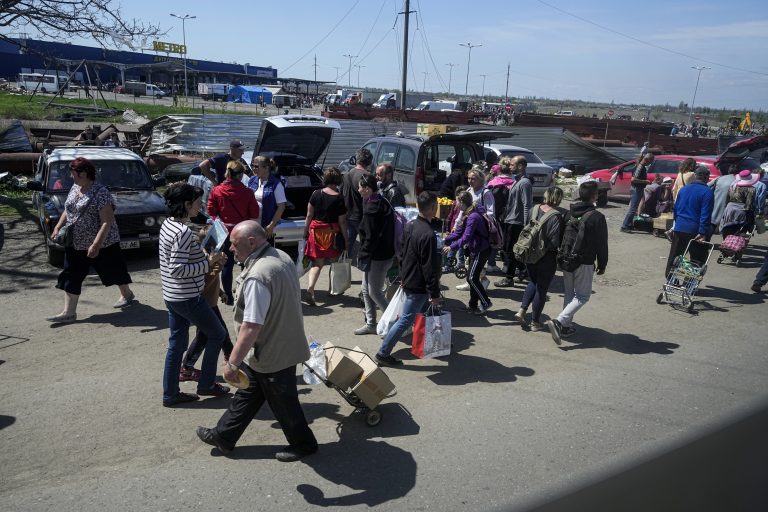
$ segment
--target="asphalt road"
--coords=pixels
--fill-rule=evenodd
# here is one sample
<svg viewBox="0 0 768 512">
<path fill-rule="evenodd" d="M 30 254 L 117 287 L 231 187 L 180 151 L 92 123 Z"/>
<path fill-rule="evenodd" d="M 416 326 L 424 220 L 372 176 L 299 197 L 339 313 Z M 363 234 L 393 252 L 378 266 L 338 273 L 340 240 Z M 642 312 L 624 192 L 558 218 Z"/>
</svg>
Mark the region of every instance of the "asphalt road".
<svg viewBox="0 0 768 512">
<path fill-rule="evenodd" d="M 740 414 L 768 396 L 768 354 L 765 327 L 765 296 L 748 291 L 766 248 L 765 235 L 754 239 L 741 268 L 713 263 L 701 287 L 695 315 L 656 303 L 669 242 L 649 235 L 620 233 L 618 228 L 626 207 L 612 204 L 604 210 L 610 226 L 610 261 L 606 275 L 596 278 L 594 297 L 577 316 L 578 333 L 558 348 L 547 333 L 526 333 L 511 321 L 523 289 L 490 289 L 495 308 L 484 319 L 459 312 L 468 295 L 453 288 L 459 281 L 453 276 L 444 277 L 448 307 L 453 313 L 454 355 L 438 360 L 416 360 L 402 344 L 394 354 L 407 360 L 404 367 L 386 371 L 397 386 L 397 395 L 381 404 L 382 422 L 371 429 L 333 389 L 300 385 L 303 408 L 321 445 L 318 453 L 293 465 L 276 462 L 273 454 L 286 443 L 269 410 L 261 411 L 230 458 L 196 439 L 196 425 L 214 425 L 228 399 L 204 399 L 185 408 L 161 408 L 161 379 L 168 332 L 155 255 L 148 251 L 128 255 L 138 303 L 122 313 L 110 308 L 118 294 L 90 277 L 82 297 L 77 324 L 54 328 L 41 319 L 60 310 L 62 294 L 53 288 L 57 272 L 45 263 L 39 231 L 29 219 L 4 219 L 7 239 L 0 255 L 0 466 L 0 508 L 11 511 L 196 510 L 307 510 L 322 506 L 332 510 L 485 510 L 538 503 L 579 487 L 584 481 L 626 468 Z M 376 336 L 355 337 L 351 331 L 363 324 L 356 283 L 346 296 L 331 299 L 319 292 L 320 307 L 304 309 L 306 333 L 320 340 L 361 347 L 373 354 L 379 342 Z M 557 314 L 563 285 L 557 276 L 544 314 Z M 194 392 L 193 382 L 181 387 Z"/>
</svg>

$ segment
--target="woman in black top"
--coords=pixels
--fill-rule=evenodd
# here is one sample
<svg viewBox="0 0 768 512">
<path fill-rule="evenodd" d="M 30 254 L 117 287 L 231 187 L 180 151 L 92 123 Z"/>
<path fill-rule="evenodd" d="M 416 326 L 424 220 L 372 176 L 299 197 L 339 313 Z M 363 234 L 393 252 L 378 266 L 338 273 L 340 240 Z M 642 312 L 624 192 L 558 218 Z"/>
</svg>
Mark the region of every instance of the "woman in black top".
<svg viewBox="0 0 768 512">
<path fill-rule="evenodd" d="M 341 174 L 336 167 L 328 167 L 324 173 L 323 180 L 325 187 L 312 193 L 309 201 L 305 223 L 304 238 L 306 242 L 304 254 L 311 261 L 312 265 L 309 271 L 309 284 L 303 299 L 309 304 L 315 306 L 314 289 L 322 268 L 326 263 L 335 260 L 348 245 L 346 216 L 347 212 L 343 197 L 338 190 L 342 180 Z M 334 242 L 338 237 L 343 237 L 343 248 Z"/>
<path fill-rule="evenodd" d="M 365 325 L 354 331 L 356 335 L 376 334 L 376 306 L 380 308 L 382 312 L 386 309 L 388 302 L 384 294 L 384 282 L 387 272 L 392 265 L 394 254 L 394 218 L 393 209 L 389 202 L 379 194 L 375 176 L 365 175 L 360 178 L 358 190 L 363 200 L 363 214 L 359 228 L 360 246 L 358 254 L 358 266 L 364 273 L 362 284 L 362 294 L 365 307 Z"/>
</svg>

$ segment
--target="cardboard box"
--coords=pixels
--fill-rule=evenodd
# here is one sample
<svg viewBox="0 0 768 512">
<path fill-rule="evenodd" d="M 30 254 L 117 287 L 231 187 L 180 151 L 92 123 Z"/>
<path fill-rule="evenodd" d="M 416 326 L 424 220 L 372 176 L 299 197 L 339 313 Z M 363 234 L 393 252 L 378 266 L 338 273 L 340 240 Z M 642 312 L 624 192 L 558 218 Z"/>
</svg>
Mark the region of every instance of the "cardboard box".
<svg viewBox="0 0 768 512">
<path fill-rule="evenodd" d="M 653 224 L 653 228 L 666 231 L 672 227 L 673 221 L 673 213 L 663 213 L 658 217 L 654 219 Z"/>
<path fill-rule="evenodd" d="M 364 370 L 359 380 L 352 385 L 352 392 L 356 394 L 365 404 L 370 409 L 375 408 L 395 387 L 386 374 L 375 362 L 362 351 L 358 346 L 353 349 L 361 352 L 350 352 L 348 356 Z"/>
<path fill-rule="evenodd" d="M 327 380 L 345 391 L 355 382 L 360 378 L 363 372 L 363 368 L 351 359 L 339 348 L 330 342 L 328 342 L 324 345 L 324 349 L 326 360 Z"/>
<path fill-rule="evenodd" d="M 436 218 L 441 219 L 447 219 L 453 209 L 453 205 L 443 204 L 438 204 L 438 208 Z"/>
<path fill-rule="evenodd" d="M 417 126 L 416 134 L 421 136 L 430 137 L 434 135 L 443 134 L 455 131 L 459 128 L 453 125 L 440 124 L 424 123 L 418 123 Z"/>
</svg>

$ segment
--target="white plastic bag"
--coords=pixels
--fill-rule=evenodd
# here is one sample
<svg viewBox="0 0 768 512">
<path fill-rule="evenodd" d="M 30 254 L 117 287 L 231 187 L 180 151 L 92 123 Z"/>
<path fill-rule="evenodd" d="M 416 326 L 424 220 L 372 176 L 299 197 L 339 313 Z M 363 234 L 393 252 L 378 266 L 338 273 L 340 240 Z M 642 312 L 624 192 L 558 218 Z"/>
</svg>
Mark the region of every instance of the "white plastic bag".
<svg viewBox="0 0 768 512">
<path fill-rule="evenodd" d="M 341 255 L 338 262 L 335 262 L 330 265 L 329 277 L 330 295 L 334 296 L 343 294 L 348 289 L 351 287 L 351 263 L 347 256 L 346 252 Z"/>
<path fill-rule="evenodd" d="M 382 315 L 377 325 L 376 333 L 380 336 L 385 336 L 393 325 L 397 322 L 402 313 L 403 307 L 405 300 L 405 293 L 402 287 L 400 287 L 390 301 L 388 306 Z"/>
<path fill-rule="evenodd" d="M 417 314 L 414 324 L 414 328 L 412 340 L 412 354 L 419 358 L 432 358 L 450 355 L 451 349 L 451 336 L 452 324 L 450 312 L 439 310 L 430 306 L 426 314 Z"/>
<path fill-rule="evenodd" d="M 297 257 L 295 263 L 296 268 L 298 277 L 300 278 L 307 272 L 311 265 L 308 257 L 304 254 L 306 245 L 306 241 L 301 239 L 298 243 L 297 252 Z"/>
<path fill-rule="evenodd" d="M 303 379 L 306 384 L 314 385 L 320 383 L 327 378 L 326 365 L 326 361 L 323 348 L 318 341 L 313 340 L 309 345 L 310 357 L 305 363 L 303 371 Z M 310 367 L 314 372 L 310 371 Z"/>
</svg>

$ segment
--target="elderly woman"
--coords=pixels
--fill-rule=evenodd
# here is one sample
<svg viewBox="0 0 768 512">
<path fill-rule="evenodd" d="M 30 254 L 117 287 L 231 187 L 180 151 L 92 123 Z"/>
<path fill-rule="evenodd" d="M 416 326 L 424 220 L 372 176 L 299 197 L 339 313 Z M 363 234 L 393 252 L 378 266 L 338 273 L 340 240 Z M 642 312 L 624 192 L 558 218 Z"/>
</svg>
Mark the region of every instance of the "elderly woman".
<svg viewBox="0 0 768 512">
<path fill-rule="evenodd" d="M 57 288 L 65 291 L 64 310 L 60 313 L 45 320 L 56 323 L 70 323 L 76 321 L 76 310 L 83 282 L 91 266 L 97 272 L 104 286 L 118 285 L 121 295 L 120 299 L 114 304 L 115 309 L 131 305 L 135 297 L 129 286 L 131 281 L 120 247 L 119 231 L 114 217 L 115 205 L 109 190 L 101 184 L 96 182 L 96 169 L 90 161 L 84 158 L 77 158 L 70 163 L 70 174 L 73 182 L 65 203 L 65 209 L 51 235 L 51 239 L 56 239 L 61 229 L 66 225 L 71 232 L 71 242 L 67 242 L 65 249 L 64 268 L 58 278 Z"/>
<path fill-rule="evenodd" d="M 207 206 L 209 215 L 213 218 L 219 218 L 230 231 L 240 222 L 246 220 L 258 220 L 260 211 L 259 205 L 252 191 L 241 182 L 246 168 L 241 161 L 232 160 L 226 166 L 224 182 L 214 187 L 209 196 Z M 229 239 L 223 244 L 223 251 L 227 258 L 221 272 L 221 282 L 225 295 L 227 305 L 232 305 L 234 300 L 232 290 L 233 269 L 235 261 L 229 247 Z"/>
<path fill-rule="evenodd" d="M 274 246 L 274 230 L 279 223 L 285 210 L 287 202 L 284 185 L 278 177 L 272 173 L 277 165 L 274 160 L 263 155 L 255 156 L 252 162 L 252 168 L 255 174 L 248 182 L 248 187 L 253 190 L 261 212 L 260 224 L 265 229 L 269 243 Z"/>
<path fill-rule="evenodd" d="M 348 247 L 346 215 L 347 211 L 343 196 L 339 190 L 342 180 L 341 172 L 336 167 L 330 167 L 325 170 L 323 178 L 324 188 L 313 192 L 310 198 L 307 208 L 307 216 L 305 220 L 304 238 L 307 242 L 305 248 L 305 254 L 312 263 L 309 273 L 308 286 L 304 299 L 309 305 L 316 305 L 314 294 L 314 290 L 322 268 L 326 263 L 335 260 L 344 248 Z M 344 241 L 344 247 L 339 247 L 333 242 L 341 236 Z"/>
<path fill-rule="evenodd" d="M 387 272 L 392 265 L 394 254 L 394 215 L 392 206 L 378 191 L 376 178 L 369 174 L 360 177 L 358 190 L 363 200 L 363 214 L 359 228 L 360 246 L 358 254 L 358 267 L 364 272 L 361 286 L 364 305 L 365 325 L 355 330 L 354 335 L 376 334 L 376 309 L 377 305 L 382 312 L 386 310 L 388 303 L 384 294 L 384 283 Z"/>
<path fill-rule="evenodd" d="M 165 196 L 170 215 L 161 226 L 159 245 L 159 259 L 163 298 L 168 311 L 170 333 L 163 378 L 163 406 L 172 407 L 178 404 L 197 400 L 199 395 L 220 396 L 228 393 L 230 389 L 215 382 L 217 358 L 226 334 L 225 329 L 202 294 L 206 275 L 214 265 L 224 263 L 226 255 L 220 252 L 206 256 L 197 238 L 184 221 L 199 211 L 203 190 L 184 183 L 175 183 L 166 189 Z M 194 325 L 204 333 L 207 339 L 196 395 L 180 392 L 179 379 L 183 355 L 188 346 L 190 325 Z"/>
</svg>

